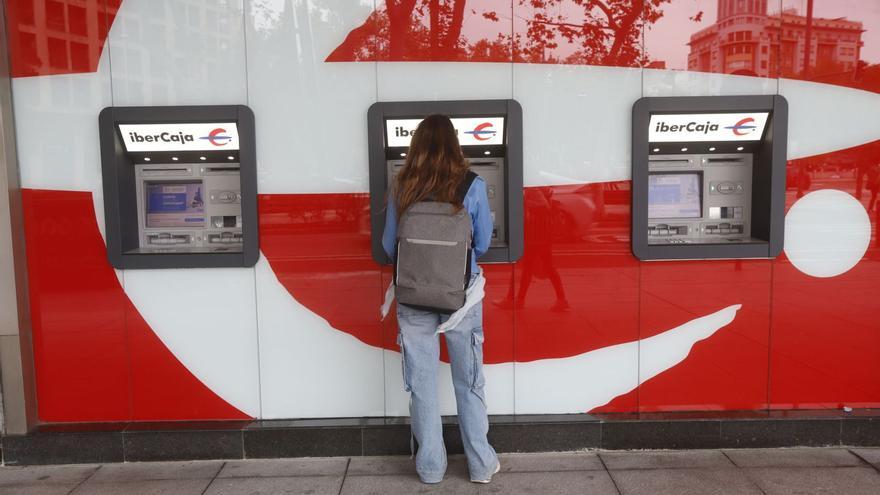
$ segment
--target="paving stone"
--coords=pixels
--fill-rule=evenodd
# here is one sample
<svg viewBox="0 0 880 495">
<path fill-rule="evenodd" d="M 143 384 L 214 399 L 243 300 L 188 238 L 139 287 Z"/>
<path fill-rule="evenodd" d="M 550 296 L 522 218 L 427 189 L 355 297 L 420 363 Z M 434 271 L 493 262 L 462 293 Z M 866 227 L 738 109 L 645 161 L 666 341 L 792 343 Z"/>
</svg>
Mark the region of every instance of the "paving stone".
<svg viewBox="0 0 880 495">
<path fill-rule="evenodd" d="M 99 465 L 60 465 L 56 466 L 22 466 L 0 467 L 0 487 L 7 485 L 18 484 L 40 483 L 44 484 L 67 483 L 73 481 L 79 482 L 91 476 L 99 467 Z"/>
<path fill-rule="evenodd" d="M 96 482 L 151 480 L 196 479 L 211 479 L 220 471 L 223 461 L 184 461 L 182 462 L 144 462 L 109 464 L 103 465 L 90 480 Z"/>
<path fill-rule="evenodd" d="M 357 475 L 391 475 L 415 473 L 415 461 L 407 456 L 372 456 L 370 457 L 355 457 L 351 458 L 347 473 L 348 476 Z"/>
<path fill-rule="evenodd" d="M 838 495 L 875 495 L 880 492 L 880 475 L 871 467 L 805 467 L 801 468 L 748 468 L 744 470 L 761 488 L 768 495 L 796 494 L 801 495 L 819 494 Z"/>
<path fill-rule="evenodd" d="M 618 493 L 611 478 L 606 471 L 569 471 L 567 472 L 532 472 L 500 473 L 495 476 L 491 484 L 485 485 L 471 484 L 477 488 L 477 493 L 498 493 L 507 495 L 526 494 L 545 495 L 543 494 L 565 495 L 569 494 L 576 495 L 617 495 Z"/>
<path fill-rule="evenodd" d="M 862 461 L 845 449 L 829 448 L 794 448 L 790 449 L 737 449 L 725 450 L 725 452 L 738 467 L 800 467 L 823 466 L 829 467 L 850 466 L 857 466 L 862 465 Z"/>
<path fill-rule="evenodd" d="M 342 457 L 335 458 L 313 458 L 228 461 L 219 473 L 218 478 L 243 477 L 282 477 L 305 476 L 319 476 L 324 475 L 341 476 L 345 475 L 348 458 Z"/>
<path fill-rule="evenodd" d="M 876 466 L 880 467 L 880 448 L 854 448 L 849 450 L 857 455 L 867 462 Z"/>
<path fill-rule="evenodd" d="M 456 495 L 461 494 L 476 494 L 476 486 L 467 479 L 457 474 L 450 474 L 447 469 L 447 474 L 442 482 L 430 485 L 421 483 L 414 471 L 410 474 L 375 476 L 346 476 L 340 495 L 404 495 L 428 493 L 435 493 Z"/>
<path fill-rule="evenodd" d="M 201 495 L 210 482 L 210 479 L 197 479 L 179 480 L 143 480 L 123 482 L 94 482 L 90 480 L 84 483 L 71 493 L 74 495 L 117 495 L 121 494 L 130 495 Z"/>
<path fill-rule="evenodd" d="M 693 451 L 651 451 L 629 452 L 604 452 L 598 453 L 609 470 L 616 470 L 674 468 L 730 468 L 734 466 L 721 451 L 714 450 L 697 450 Z"/>
<path fill-rule="evenodd" d="M 546 471 L 550 472 L 571 471 L 604 470 L 602 463 L 595 453 L 549 453 L 547 454 L 503 454 L 499 455 L 503 472 L 535 472 Z"/>
<path fill-rule="evenodd" d="M 12 484 L 0 486 L 0 495 L 17 495 L 21 494 L 34 495 L 66 495 L 81 482 L 79 481 L 53 484 L 39 483 Z"/>
<path fill-rule="evenodd" d="M 370 475 L 415 475 L 415 461 L 408 456 L 377 456 L 373 457 L 353 457 L 348 467 L 347 476 Z M 462 455 L 453 455 L 447 457 L 447 476 L 451 473 L 455 473 L 466 477 L 467 471 L 466 458 Z"/>
<path fill-rule="evenodd" d="M 229 495 L 233 494 L 262 495 L 275 494 L 294 495 L 338 495 L 343 480 L 342 476 L 298 476 L 296 477 L 267 477 L 245 478 L 233 478 L 215 479 L 207 489 L 204 495 Z"/>
<path fill-rule="evenodd" d="M 611 475 L 616 483 L 622 495 L 644 494 L 657 495 L 703 495 L 707 494 L 718 495 L 733 494 L 731 495 L 762 494 L 758 488 L 746 475 L 735 468 L 711 468 L 707 469 L 659 469 L 619 470 L 611 471 Z"/>
</svg>

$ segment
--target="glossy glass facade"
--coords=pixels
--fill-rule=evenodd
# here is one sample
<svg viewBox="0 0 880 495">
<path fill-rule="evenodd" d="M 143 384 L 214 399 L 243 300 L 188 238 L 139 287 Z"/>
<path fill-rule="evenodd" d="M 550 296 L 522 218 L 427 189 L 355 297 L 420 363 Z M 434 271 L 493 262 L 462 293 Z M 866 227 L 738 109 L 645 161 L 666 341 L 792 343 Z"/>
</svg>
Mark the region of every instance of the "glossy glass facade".
<svg viewBox="0 0 880 495">
<path fill-rule="evenodd" d="M 377 316 L 391 272 L 370 258 L 366 111 L 375 101 L 513 98 L 521 103 L 524 117 L 525 253 L 519 263 L 485 265 L 488 287 L 484 310 L 487 398 L 490 414 L 793 408 L 880 407 L 880 272 L 876 198 L 880 185 L 880 12 L 858 0 L 814 0 L 810 19 L 806 0 L 684 0 L 584 2 L 569 0 L 395 0 L 7 0 L 17 139 L 25 198 L 30 284 L 40 420 L 60 421 L 325 417 L 407 415 L 394 322 Z M 630 253 L 630 111 L 640 96 L 778 94 L 790 101 L 787 207 L 805 211 L 786 224 L 792 240 L 818 232 L 817 242 L 786 245 L 786 253 L 774 260 L 640 262 Z M 113 271 L 104 252 L 97 115 L 107 105 L 247 104 L 256 113 L 261 261 L 252 269 L 145 270 Z M 455 412 L 447 368 L 442 368 L 441 399 L 445 413 Z M 819 193 L 840 190 L 848 200 Z"/>
</svg>

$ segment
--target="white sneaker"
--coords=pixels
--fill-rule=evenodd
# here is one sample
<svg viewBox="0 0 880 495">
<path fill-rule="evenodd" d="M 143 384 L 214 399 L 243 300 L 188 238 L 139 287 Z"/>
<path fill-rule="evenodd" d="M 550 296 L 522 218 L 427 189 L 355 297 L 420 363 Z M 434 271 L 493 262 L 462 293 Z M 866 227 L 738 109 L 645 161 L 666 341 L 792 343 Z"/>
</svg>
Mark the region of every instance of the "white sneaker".
<svg viewBox="0 0 880 495">
<path fill-rule="evenodd" d="M 499 472 L 501 468 L 500 461 L 499 461 L 493 473 L 489 477 L 488 479 L 479 480 L 471 479 L 470 481 L 474 483 L 487 484 L 489 484 L 492 480 L 492 476 L 493 476 Z"/>
</svg>

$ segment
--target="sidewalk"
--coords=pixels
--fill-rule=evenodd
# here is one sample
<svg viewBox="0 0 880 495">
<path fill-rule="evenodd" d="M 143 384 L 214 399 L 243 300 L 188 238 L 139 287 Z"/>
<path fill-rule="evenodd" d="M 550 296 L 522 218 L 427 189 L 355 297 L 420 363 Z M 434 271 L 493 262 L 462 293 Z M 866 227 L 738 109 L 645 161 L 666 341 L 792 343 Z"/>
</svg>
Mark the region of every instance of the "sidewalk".
<svg viewBox="0 0 880 495">
<path fill-rule="evenodd" d="M 465 462 L 462 456 L 451 456 L 446 478 L 440 485 L 422 485 L 414 473 L 409 457 L 371 457 L 212 461 L 13 467 L 0 467 L 0 494 L 294 494 L 372 494 L 385 495 L 423 493 L 586 494 L 593 495 L 616 494 L 834 494 L 880 494 L 880 448 L 836 448 L 755 449 L 751 450 L 627 451 L 502 455 L 502 470 L 490 485 L 478 485 L 468 482 Z"/>
</svg>

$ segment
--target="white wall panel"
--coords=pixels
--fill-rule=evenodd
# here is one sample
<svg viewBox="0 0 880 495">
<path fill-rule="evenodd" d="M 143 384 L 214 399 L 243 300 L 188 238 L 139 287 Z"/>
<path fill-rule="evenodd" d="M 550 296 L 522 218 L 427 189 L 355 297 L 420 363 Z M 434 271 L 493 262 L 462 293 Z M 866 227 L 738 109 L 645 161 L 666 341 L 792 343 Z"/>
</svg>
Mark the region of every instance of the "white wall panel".
<svg viewBox="0 0 880 495">
<path fill-rule="evenodd" d="M 216 394 L 246 414 L 257 417 L 260 413 L 254 270 L 249 268 L 213 268 L 197 269 L 125 270 L 125 291 L 146 322 L 163 343 L 189 371 Z"/>
<path fill-rule="evenodd" d="M 641 75 L 639 69 L 539 64 L 516 64 L 514 68 L 514 96 L 523 106 L 524 144 L 524 181 L 526 186 L 584 183 L 625 180 L 630 178 L 630 119 L 632 103 L 641 96 Z"/>
<path fill-rule="evenodd" d="M 259 303 L 260 361 L 263 418 L 279 418 L 367 416 L 384 416 L 382 349 L 370 346 L 350 335 L 334 328 L 323 318 L 296 301 L 279 281 L 268 261 L 262 256 L 256 267 Z"/>
<path fill-rule="evenodd" d="M 782 79 L 780 83 L 780 94 L 789 101 L 789 125 L 788 158 L 793 159 L 816 155 L 847 148 L 880 139 L 880 94 L 838 86 L 805 81 Z"/>
<path fill-rule="evenodd" d="M 258 175 L 260 193 L 367 192 L 368 184 L 366 112 L 376 98 L 376 64 L 369 62 L 324 63 L 325 59 L 345 38 L 350 31 L 360 25 L 372 11 L 372 3 L 337 0 L 319 4 L 304 0 L 280 0 L 272 2 L 252 2 L 247 14 L 248 102 L 256 114 Z"/>
<path fill-rule="evenodd" d="M 98 191 L 101 187 L 100 151 L 97 121 L 100 110 L 111 104 L 111 91 L 108 58 L 105 50 L 100 59 L 97 73 L 87 73 L 16 78 L 12 80 L 16 135 L 22 188 L 82 191 Z M 103 225 L 103 215 L 99 219 L 99 225 Z"/>
<path fill-rule="evenodd" d="M 113 86 L 113 103 L 117 106 L 155 105 L 199 105 L 244 104 L 247 100 L 245 44 L 242 0 L 124 0 L 118 12 L 108 38 Z"/>
</svg>

